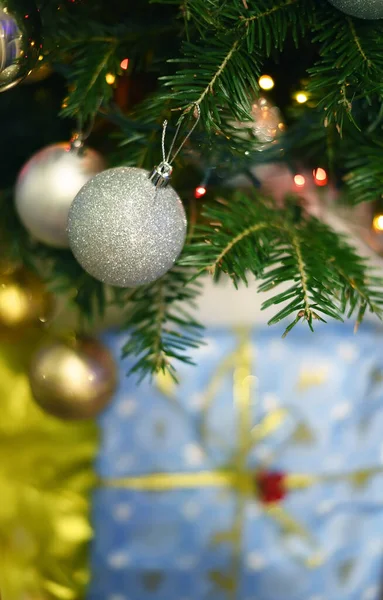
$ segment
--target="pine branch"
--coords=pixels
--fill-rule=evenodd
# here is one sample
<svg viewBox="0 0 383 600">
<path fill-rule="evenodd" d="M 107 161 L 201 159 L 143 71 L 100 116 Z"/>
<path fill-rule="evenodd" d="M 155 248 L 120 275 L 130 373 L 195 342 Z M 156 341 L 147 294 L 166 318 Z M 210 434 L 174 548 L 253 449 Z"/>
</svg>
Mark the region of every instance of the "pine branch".
<svg viewBox="0 0 383 600">
<path fill-rule="evenodd" d="M 206 206 L 204 215 L 209 224 L 197 227 L 194 239 L 185 253 L 182 264 L 198 269 L 199 273 L 209 271 L 217 278 L 221 272 L 229 275 L 236 286 L 240 280 L 246 283 L 249 271 L 259 280 L 259 291 L 267 291 L 290 282 L 290 286 L 263 303 L 263 309 L 283 303 L 283 308 L 270 319 L 269 324 L 275 324 L 295 314 L 294 320 L 285 329 L 285 335 L 303 318 L 313 331 L 313 320 L 326 321 L 322 315 L 341 321 L 344 314 L 350 317 L 357 311 L 357 326 L 361 321 L 367 308 L 381 318 L 383 303 L 383 279 L 373 276 L 363 260 L 359 258 L 348 243 L 325 225 L 312 218 L 294 221 L 288 209 L 283 213 L 276 211 L 270 202 L 258 195 L 247 197 L 238 193 L 229 202 Z"/>
<path fill-rule="evenodd" d="M 222 118 L 222 109 L 227 109 L 231 113 L 231 118 L 248 121 L 251 107 L 250 97 L 252 89 L 258 89 L 257 78 L 259 74 L 259 62 L 256 55 L 248 56 L 243 43 L 244 38 L 243 34 L 235 35 L 231 33 L 215 37 L 202 46 L 186 42 L 183 47 L 184 57 L 180 60 L 176 59 L 168 62 L 187 63 L 187 68 L 178 71 L 173 75 L 162 77 L 165 87 L 171 88 L 170 95 L 177 110 L 192 109 L 196 103 L 201 107 L 201 119 L 207 130 L 220 130 L 223 123 Z"/>
<path fill-rule="evenodd" d="M 272 246 L 275 232 L 270 228 L 269 217 L 272 209 L 269 204 L 252 200 L 242 195 L 236 195 L 232 200 L 236 205 L 235 210 L 231 209 L 230 203 L 220 198 L 218 202 L 207 206 L 203 215 L 207 223 L 198 226 L 193 236 L 193 242 L 187 246 L 180 260 L 180 264 L 197 269 L 200 274 L 205 271 L 209 271 L 217 280 L 221 273 L 225 273 L 231 277 L 235 286 L 241 281 L 247 284 L 247 270 L 257 277 L 263 272 L 265 256 Z M 251 202 L 251 210 L 248 209 Z"/>
<path fill-rule="evenodd" d="M 327 5 L 327 2 L 317 13 L 317 18 L 314 29 L 317 33 L 313 41 L 320 44 L 320 59 L 313 68 L 309 69 L 311 77 L 308 89 L 323 114 L 326 124 L 334 121 L 341 133 L 345 118 L 355 121 L 354 112 L 354 104 L 356 99 L 373 95 L 381 96 L 383 91 L 382 77 L 383 73 L 383 60 L 380 47 L 383 28 L 379 21 L 367 22 L 349 17 Z"/>
<path fill-rule="evenodd" d="M 303 256 L 303 250 L 301 246 L 301 241 L 298 234 L 292 231 L 291 236 L 291 241 L 297 261 L 297 268 L 299 275 L 300 282 L 300 286 L 302 291 L 302 298 L 304 306 L 304 316 L 308 322 L 311 327 L 313 314 L 309 290 L 309 275 L 306 269 L 306 265 Z"/>
<path fill-rule="evenodd" d="M 382 156 L 383 148 L 383 140 L 370 136 L 361 143 L 351 146 L 345 157 L 345 162 L 348 172 L 343 178 L 346 183 L 349 191 L 349 196 L 355 203 L 368 202 L 373 202 L 382 196 L 383 166 Z"/>
<path fill-rule="evenodd" d="M 258 79 L 262 62 L 262 53 L 269 55 L 272 48 L 282 48 L 288 34 L 291 33 L 296 42 L 305 28 L 305 17 L 309 22 L 310 9 L 300 0 L 285 0 L 276 5 L 268 0 L 261 0 L 253 10 L 240 3 L 222 3 L 212 0 L 206 4 L 200 2 L 192 3 L 191 18 L 200 19 L 206 17 L 205 27 L 214 27 L 216 33 L 213 38 L 210 30 L 202 31 L 200 43 L 184 43 L 183 48 L 183 58 L 169 61 L 178 63 L 183 67 L 174 74 L 163 77 L 165 87 L 171 88 L 171 96 L 177 104 L 177 109 L 191 110 L 195 104 L 200 105 L 202 122 L 209 131 L 224 130 L 222 111 L 227 110 L 232 118 L 242 121 L 250 121 L 251 97 L 258 89 Z"/>
<path fill-rule="evenodd" d="M 70 94 L 64 105 L 62 112 L 62 116 L 72 116 L 80 113 L 84 121 L 95 116 L 100 106 L 101 102 L 106 103 L 112 98 L 113 88 L 106 82 L 106 75 L 109 73 L 114 74 L 118 72 L 119 68 L 119 62 L 116 56 L 117 43 L 112 37 L 112 41 L 104 42 L 99 42 L 95 44 L 92 52 L 81 46 L 74 55 L 75 66 L 72 72 L 71 80 L 74 85 L 74 89 Z"/>
<path fill-rule="evenodd" d="M 162 371 L 167 372 L 176 380 L 175 370 L 172 360 L 178 360 L 189 364 L 193 364 L 188 354 L 189 349 L 198 347 L 201 342 L 201 326 L 184 307 L 188 305 L 192 308 L 200 289 L 197 283 L 186 285 L 190 277 L 190 271 L 176 267 L 162 278 L 152 284 L 138 288 L 130 294 L 127 316 L 127 326 L 129 338 L 123 349 L 123 357 L 139 357 L 129 372 L 139 374 L 140 378 Z"/>
</svg>

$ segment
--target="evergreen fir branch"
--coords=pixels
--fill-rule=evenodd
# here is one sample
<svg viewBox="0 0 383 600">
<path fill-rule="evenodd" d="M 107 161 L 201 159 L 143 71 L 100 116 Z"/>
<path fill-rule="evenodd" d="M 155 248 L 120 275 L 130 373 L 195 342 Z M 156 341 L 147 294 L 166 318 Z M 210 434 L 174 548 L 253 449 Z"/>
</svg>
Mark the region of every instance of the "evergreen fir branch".
<svg viewBox="0 0 383 600">
<path fill-rule="evenodd" d="M 139 374 L 140 378 L 160 372 L 167 372 L 176 380 L 175 369 L 172 360 L 178 360 L 189 364 L 193 364 L 188 351 L 199 346 L 201 342 L 201 333 L 202 327 L 184 306 L 193 308 L 195 299 L 201 289 L 198 283 L 187 283 L 190 278 L 190 271 L 176 267 L 159 280 L 151 284 L 133 290 L 129 297 L 129 302 L 127 316 L 127 327 L 129 338 L 123 349 L 123 357 L 138 358 L 129 372 Z"/>
<path fill-rule="evenodd" d="M 316 238 L 320 237 L 328 248 L 333 249 L 328 257 L 329 263 L 339 279 L 340 297 L 340 309 L 349 319 L 354 313 L 358 313 L 356 325 L 357 327 L 361 320 L 359 313 L 363 315 L 366 308 L 371 312 L 382 318 L 383 312 L 382 294 L 383 278 L 375 275 L 373 269 L 369 267 L 366 259 L 359 257 L 354 249 L 348 243 L 344 236 L 337 234 L 324 224 L 314 219 L 310 224 L 309 233 Z M 332 289 L 328 289 L 329 294 Z"/>
<path fill-rule="evenodd" d="M 231 277 L 235 286 L 241 281 L 247 284 L 248 271 L 259 277 L 265 265 L 265 257 L 273 245 L 274 233 L 271 229 L 269 220 L 271 209 L 268 203 L 252 201 L 242 194 L 237 194 L 232 201 L 236 203 L 235 211 L 231 209 L 230 203 L 221 199 L 216 203 L 206 206 L 203 215 L 206 224 L 199 225 L 193 235 L 193 241 L 187 246 L 183 255 L 180 260 L 180 264 L 197 269 L 198 273 L 209 271 L 217 280 L 222 272 Z M 251 210 L 248 209 L 251 202 Z"/>
<path fill-rule="evenodd" d="M 383 60 L 380 47 L 383 28 L 378 21 L 367 23 L 359 19 L 353 19 L 325 4 L 317 14 L 317 19 L 314 28 L 317 32 L 313 41 L 320 44 L 320 59 L 313 68 L 309 69 L 311 77 L 308 88 L 323 114 L 326 124 L 334 121 L 341 132 L 345 118 L 354 121 L 354 104 L 356 99 L 374 94 L 381 96 L 383 89 L 382 79 L 383 73 Z"/>
<path fill-rule="evenodd" d="M 309 276 L 303 256 L 303 249 L 301 245 L 301 241 L 298 234 L 292 231 L 291 236 L 291 241 L 297 261 L 297 268 L 299 276 L 299 286 L 301 290 L 301 295 L 302 297 L 304 316 L 312 328 L 312 322 L 313 314 L 311 300 L 309 290 Z"/>
<path fill-rule="evenodd" d="M 115 139 L 119 141 L 119 149 L 116 153 L 116 164 L 124 164 L 144 168 L 151 169 L 157 164 L 160 159 L 161 143 L 161 134 L 163 121 L 169 118 L 169 100 L 165 99 L 159 95 L 151 95 L 144 101 L 139 106 L 135 111 L 128 115 L 124 115 L 118 107 L 114 105 L 109 106 L 103 113 L 107 119 L 118 126 L 118 131 L 115 135 Z M 171 125 L 168 129 L 171 131 Z"/>
<path fill-rule="evenodd" d="M 363 202 L 373 202 L 382 196 L 383 166 L 382 156 L 383 148 L 383 142 L 375 137 L 370 136 L 369 141 L 365 140 L 357 145 L 352 145 L 347 153 L 345 157 L 345 162 L 348 172 L 344 177 L 349 192 L 349 196 L 355 204 Z"/>
<path fill-rule="evenodd" d="M 165 87 L 171 88 L 169 95 L 179 110 L 192 109 L 196 104 L 200 106 L 201 112 L 201 119 L 205 127 L 209 130 L 221 128 L 223 108 L 230 112 L 232 118 L 242 121 L 250 121 L 251 99 L 251 91 L 258 88 L 257 79 L 260 73 L 259 68 L 259 61 L 255 53 L 249 57 L 244 45 L 244 36 L 242 32 L 237 35 L 229 34 L 218 36 L 202 45 L 187 42 L 183 46 L 183 58 L 169 61 L 188 65 L 172 75 L 162 77 Z"/>
<path fill-rule="evenodd" d="M 152 94 L 128 115 L 124 114 L 113 104 L 103 108 L 101 112 L 109 120 L 118 127 L 118 131 L 114 136 L 119 142 L 119 148 L 112 157 L 110 163 L 115 164 L 125 164 L 150 169 L 160 160 L 160 143 L 163 120 L 168 119 L 167 136 L 168 140 L 175 134 L 177 121 L 171 110 L 171 99 L 160 94 Z M 260 145 L 251 129 L 242 127 L 223 112 L 221 116 L 222 129 L 226 132 L 224 136 L 220 131 L 213 140 L 202 128 L 198 128 L 185 146 L 182 154 L 177 158 L 178 167 L 189 160 L 196 162 L 195 159 L 203 154 L 209 157 L 211 166 L 215 169 L 217 165 L 225 166 L 225 172 L 236 172 L 251 164 L 254 153 L 259 149 Z M 182 191 L 182 183 L 185 178 L 183 173 L 177 182 L 178 168 L 175 171 L 176 187 Z M 200 166 L 196 166 L 196 170 L 200 170 Z"/>
<path fill-rule="evenodd" d="M 221 272 L 228 274 L 236 286 L 240 280 L 246 283 L 249 271 L 259 280 L 259 291 L 268 291 L 280 286 L 286 288 L 274 295 L 263 304 L 263 309 L 283 303 L 283 307 L 269 321 L 270 326 L 295 314 L 294 318 L 285 331 L 285 335 L 303 318 L 313 331 L 313 320 L 325 321 L 325 316 L 342 321 L 343 314 L 350 317 L 356 312 L 358 325 L 367 309 L 381 318 L 383 303 L 383 280 L 372 275 L 364 262 L 342 236 L 339 236 L 324 224 L 313 218 L 294 219 L 288 207 L 282 214 L 268 201 L 257 195 L 249 197 L 237 193 L 229 202 L 206 207 L 204 215 L 209 224 L 197 227 L 194 239 L 186 251 L 182 264 L 198 269 L 199 273 L 209 271 L 217 278 Z"/>
<path fill-rule="evenodd" d="M 119 69 L 119 63 L 116 53 L 117 44 L 114 40 L 110 42 L 99 42 L 95 44 L 92 52 L 87 48 L 79 47 L 77 53 L 74 54 L 74 67 L 70 77 L 74 87 L 73 91 L 69 95 L 62 111 L 62 116 L 71 116 L 80 114 L 84 121 L 95 116 L 99 108 L 101 101 L 106 103 L 111 99 L 113 92 L 113 88 L 106 82 L 106 75 L 109 73 L 116 74 Z"/>
<path fill-rule="evenodd" d="M 285 290 L 279 292 L 263 303 L 263 309 L 282 303 L 289 302 L 269 320 L 269 325 L 276 324 L 290 316 L 295 314 L 295 318 L 287 327 L 284 336 L 302 319 L 306 321 L 313 332 L 313 320 L 325 321 L 319 313 L 341 321 L 342 319 L 334 293 L 335 289 L 333 272 L 329 268 L 322 253 L 309 241 L 309 221 L 303 220 L 299 225 L 290 223 L 280 231 L 280 237 L 273 256 L 269 258 L 271 263 L 264 274 L 258 291 L 269 291 L 280 285 L 291 285 Z"/>
<path fill-rule="evenodd" d="M 309 8 L 301 8 L 305 5 L 299 0 L 285 0 L 276 5 L 268 0 L 261 0 L 254 9 L 245 10 L 244 5 L 240 3 L 221 3 L 213 0 L 207 3 L 194 2 L 191 11 L 192 18 L 206 17 L 206 26 L 214 27 L 216 34 L 213 39 L 210 29 L 203 32 L 199 43 L 185 43 L 183 47 L 183 59 L 173 59 L 168 62 L 177 62 L 183 67 L 174 74 L 163 77 L 164 85 L 171 88 L 172 96 L 177 103 L 179 109 L 191 109 L 196 104 L 200 106 L 202 121 L 207 129 L 222 130 L 222 110 L 226 108 L 235 120 L 250 121 L 251 95 L 258 90 L 257 80 L 259 76 L 263 53 L 269 55 L 272 48 L 281 49 L 290 31 L 297 43 L 299 37 L 298 32 L 304 30 L 305 19 L 310 12 Z"/>
<path fill-rule="evenodd" d="M 222 2 L 218 0 L 210 0 L 206 2 L 202 0 L 194 0 L 190 4 L 191 18 L 200 25 L 204 23 L 206 30 L 215 29 L 219 31 L 225 31 L 234 27 L 245 32 L 247 48 L 249 52 L 253 52 L 254 48 L 263 48 L 268 56 L 273 48 L 282 49 L 287 36 L 292 36 L 296 44 L 311 20 L 312 10 L 312 3 L 308 1 L 296 0 L 282 0 L 277 3 L 270 0 L 264 0 L 240 2 Z"/>
<path fill-rule="evenodd" d="M 313 10 L 312 2 L 299 0 L 283 0 L 277 3 L 265 0 L 255 3 L 249 1 L 247 9 L 239 3 L 233 6 L 240 12 L 239 18 L 245 26 L 247 30 L 247 45 L 250 53 L 256 47 L 262 48 L 268 57 L 274 49 L 282 51 L 287 37 L 292 37 L 296 46 L 307 30 L 312 20 Z M 236 18 L 235 13 L 232 17 Z"/>
</svg>

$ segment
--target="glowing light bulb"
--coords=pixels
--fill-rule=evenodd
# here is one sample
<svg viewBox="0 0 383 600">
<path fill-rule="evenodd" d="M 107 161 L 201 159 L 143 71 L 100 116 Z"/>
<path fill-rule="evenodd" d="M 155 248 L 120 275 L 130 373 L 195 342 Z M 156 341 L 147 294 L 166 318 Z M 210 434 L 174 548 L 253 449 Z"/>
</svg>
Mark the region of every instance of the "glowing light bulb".
<svg viewBox="0 0 383 600">
<path fill-rule="evenodd" d="M 267 75 L 262 75 L 259 79 L 259 81 L 258 82 L 260 87 L 265 90 L 269 90 L 273 88 L 274 86 L 274 81 L 271 76 Z"/>
<path fill-rule="evenodd" d="M 307 102 L 308 98 L 307 94 L 304 92 L 298 92 L 295 96 L 296 101 L 300 104 L 303 104 Z"/>
<path fill-rule="evenodd" d="M 328 180 L 327 173 L 324 169 L 319 167 L 320 168 L 314 169 L 313 174 L 315 183 L 319 186 L 323 186 L 327 185 Z"/>
<path fill-rule="evenodd" d="M 375 216 L 373 220 L 373 228 L 378 232 L 382 232 L 383 230 L 383 214 L 379 214 Z"/>
<path fill-rule="evenodd" d="M 127 70 L 129 65 L 129 58 L 126 58 L 122 60 L 120 64 L 120 68 L 123 70 Z"/>
<path fill-rule="evenodd" d="M 206 189 L 205 187 L 201 185 L 196 188 L 194 194 L 195 198 L 197 198 L 197 199 L 205 195 L 207 190 Z"/>
<path fill-rule="evenodd" d="M 111 73 L 108 73 L 105 77 L 106 82 L 110 85 L 113 85 L 116 79 L 115 75 Z"/>
<path fill-rule="evenodd" d="M 305 186 L 306 181 L 304 176 L 300 174 L 298 174 L 294 176 L 294 182 L 297 187 L 301 188 Z"/>
</svg>

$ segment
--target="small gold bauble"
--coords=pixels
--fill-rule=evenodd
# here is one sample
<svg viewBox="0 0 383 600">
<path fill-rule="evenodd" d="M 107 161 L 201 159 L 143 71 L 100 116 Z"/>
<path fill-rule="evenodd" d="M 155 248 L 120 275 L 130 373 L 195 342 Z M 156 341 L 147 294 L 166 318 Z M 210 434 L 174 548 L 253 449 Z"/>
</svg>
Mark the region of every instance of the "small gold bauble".
<svg viewBox="0 0 383 600">
<path fill-rule="evenodd" d="M 116 388 L 118 378 L 116 364 L 110 352 L 97 340 L 84 337 L 71 342 L 65 342 L 61 341 L 53 342 L 41 348 L 34 357 L 30 369 L 30 383 L 32 392 L 37 403 L 46 412 L 63 419 L 86 419 L 95 417 L 109 402 Z"/>
<path fill-rule="evenodd" d="M 23 269 L 19 269 L 14 272 L 0 275 L 0 334 L 24 332 L 26 327 L 36 325 L 46 321 L 52 311 L 53 305 L 53 301 L 52 296 L 48 293 L 44 284 L 37 276 Z"/>
</svg>

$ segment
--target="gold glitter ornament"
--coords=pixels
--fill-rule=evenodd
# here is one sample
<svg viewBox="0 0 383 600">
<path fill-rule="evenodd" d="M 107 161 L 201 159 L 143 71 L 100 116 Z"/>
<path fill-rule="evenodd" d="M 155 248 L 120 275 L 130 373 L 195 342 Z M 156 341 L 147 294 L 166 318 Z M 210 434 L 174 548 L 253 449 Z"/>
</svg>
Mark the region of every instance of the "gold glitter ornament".
<svg viewBox="0 0 383 600">
<path fill-rule="evenodd" d="M 383 0 L 329 0 L 332 5 L 343 12 L 349 15 L 363 19 L 379 19 L 383 18 Z"/>
<path fill-rule="evenodd" d="M 40 51 L 41 23 L 39 13 L 35 4 L 32 0 L 0 0 L 0 92 L 12 88 L 25 78 L 36 65 Z"/>
<path fill-rule="evenodd" d="M 118 379 L 116 363 L 108 350 L 97 340 L 85 337 L 69 341 L 56 341 L 43 346 L 36 354 L 32 360 L 29 373 L 31 389 L 37 404 L 46 412 L 62 419 L 76 420 L 93 418 L 104 409 L 111 399 L 116 388 Z"/>
<path fill-rule="evenodd" d="M 37 276 L 23 269 L 18 270 L 4 274 L 0 274 L 0 337 L 4 339 L 19 334 L 24 334 L 26 328 L 45 322 L 52 312 L 53 308 L 53 297 L 48 293 L 44 284 Z"/>
</svg>

